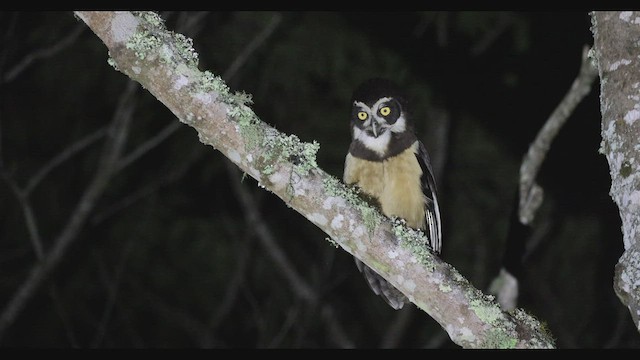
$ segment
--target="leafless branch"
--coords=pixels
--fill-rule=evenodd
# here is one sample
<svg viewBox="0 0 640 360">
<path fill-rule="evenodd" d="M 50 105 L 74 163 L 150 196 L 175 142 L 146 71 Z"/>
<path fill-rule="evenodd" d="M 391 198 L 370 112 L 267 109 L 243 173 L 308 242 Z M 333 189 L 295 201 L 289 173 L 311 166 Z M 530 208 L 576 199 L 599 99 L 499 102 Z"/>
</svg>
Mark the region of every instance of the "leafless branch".
<svg viewBox="0 0 640 360">
<path fill-rule="evenodd" d="M 191 153 L 187 155 L 178 163 L 176 167 L 165 173 L 165 175 L 154 179 L 153 181 L 147 183 L 142 187 L 123 197 L 103 209 L 97 210 L 90 220 L 92 225 L 96 225 L 115 215 L 120 211 L 143 199 L 157 191 L 161 188 L 181 178 L 190 167 L 204 152 L 202 148 L 194 148 Z"/>
<path fill-rule="evenodd" d="M 538 208 L 542 202 L 543 191 L 541 187 L 534 182 L 540 167 L 553 140 L 580 101 L 588 94 L 598 74 L 588 57 L 589 48 L 585 46 L 582 53 L 582 61 L 580 70 L 570 89 L 539 132 L 523 160 L 520 170 L 520 192 L 519 215 L 521 223 L 528 224 L 532 221 Z"/>
<path fill-rule="evenodd" d="M 19 12 L 15 12 L 11 14 L 11 18 L 8 22 L 7 31 L 3 35 L 3 45 L 8 41 L 14 36 L 17 23 L 18 23 Z M 9 54 L 9 46 L 3 46 L 0 55 L 0 76 L 4 71 L 4 66 Z"/>
<path fill-rule="evenodd" d="M 338 320 L 338 316 L 333 308 L 327 304 L 322 306 L 321 315 L 322 319 L 326 325 L 328 330 L 328 334 L 333 341 L 333 342 L 337 344 L 339 348 L 348 349 L 355 348 L 355 344 L 351 338 L 346 332 Z"/>
<path fill-rule="evenodd" d="M 44 250 L 33 210 L 27 196 L 26 192 L 18 187 L 18 186 L 10 175 L 3 171 L 2 174 L 12 191 L 15 195 L 22 211 L 25 221 L 31 244 L 38 260 L 43 259 Z"/>
<path fill-rule="evenodd" d="M 181 11 L 177 21 L 176 30 L 182 33 L 188 33 L 192 37 L 199 33 L 204 25 L 205 24 L 204 19 L 210 12 L 208 11 L 201 11 L 191 12 Z"/>
<path fill-rule="evenodd" d="M 446 334 L 445 332 L 440 332 L 428 340 L 425 345 L 424 348 L 429 349 L 434 349 L 441 348 L 443 344 L 445 344 L 449 339 Z"/>
<path fill-rule="evenodd" d="M 104 339 L 109 321 L 116 304 L 118 293 L 121 283 L 123 273 L 126 266 L 127 260 L 133 246 L 133 242 L 127 242 L 122 250 L 119 263 L 118 261 L 113 279 L 111 279 L 105 266 L 98 256 L 98 266 L 102 281 L 105 286 L 108 295 L 105 304 L 104 311 L 95 334 L 91 343 L 91 347 L 94 348 L 100 347 Z"/>
<path fill-rule="evenodd" d="M 488 49 L 503 32 L 507 30 L 509 26 L 513 24 L 515 20 L 513 14 L 510 13 L 500 12 L 498 18 L 497 23 L 490 29 L 484 33 L 482 38 L 472 47 L 470 51 L 472 56 L 478 56 Z"/>
<path fill-rule="evenodd" d="M 103 137 L 106 132 L 106 128 L 103 127 L 93 132 L 78 140 L 66 148 L 43 166 L 29 179 L 24 189 L 25 196 L 28 196 L 35 188 L 46 176 L 50 171 L 87 147 Z"/>
<path fill-rule="evenodd" d="M 73 327 L 69 318 L 63 302 L 58 291 L 57 285 L 56 287 L 53 283 L 49 288 L 49 293 L 55 307 L 56 311 L 62 322 L 62 325 L 65 330 L 66 337 L 70 344 L 74 348 L 79 348 L 79 344 L 76 336 L 73 330 Z"/>
<path fill-rule="evenodd" d="M 126 167 L 143 155 L 160 144 L 176 131 L 181 128 L 181 123 L 173 121 L 165 127 L 154 136 L 150 138 L 135 149 L 119 160 L 117 166 L 117 171 L 122 171 Z"/>
<path fill-rule="evenodd" d="M 278 348 L 281 342 L 285 337 L 286 334 L 291 330 L 293 326 L 297 321 L 300 316 L 300 306 L 292 306 L 287 309 L 285 318 L 279 330 L 272 338 L 269 342 L 266 347 L 269 348 Z"/>
<path fill-rule="evenodd" d="M 414 314 L 414 307 L 409 306 L 404 308 L 396 313 L 394 318 L 391 322 L 382 340 L 381 348 L 388 349 L 393 348 L 397 348 L 405 333 L 407 329 Z"/>
<path fill-rule="evenodd" d="M 236 196 L 239 200 L 243 210 L 243 212 L 247 219 L 247 223 L 251 224 L 254 228 L 260 243 L 274 262 L 288 282 L 295 294 L 306 300 L 311 301 L 316 299 L 317 295 L 313 289 L 306 283 L 298 273 L 293 264 L 289 261 L 287 256 L 280 246 L 269 228 L 265 223 L 262 218 L 249 191 L 244 188 L 240 182 L 241 173 L 238 170 L 232 163 L 226 162 L 227 169 L 231 185 Z"/>
<path fill-rule="evenodd" d="M 190 338 L 198 341 L 197 345 L 207 347 L 202 345 L 215 346 L 220 346 L 220 340 L 216 338 L 211 328 L 200 319 L 191 315 L 183 309 L 172 305 L 168 303 L 161 297 L 147 291 L 144 295 L 147 297 L 149 306 L 151 309 L 161 316 L 163 320 L 167 321 L 176 325 L 188 334 Z M 143 288 L 141 284 L 140 288 Z"/>
<path fill-rule="evenodd" d="M 240 173 L 232 163 L 227 162 L 227 169 L 231 184 L 237 197 L 240 201 L 245 215 L 247 224 L 251 224 L 261 245 L 279 269 L 281 274 L 287 279 L 292 289 L 296 295 L 305 300 L 313 303 L 317 302 L 319 296 L 318 292 L 303 279 L 288 258 L 286 254 L 277 242 L 269 227 L 264 220 L 252 195 L 239 181 Z M 323 319 L 329 328 L 334 330 L 339 329 L 339 333 L 345 334 L 340 325 L 335 319 L 330 317 L 334 312 L 329 305 L 325 305 L 321 311 L 323 315 Z M 352 342 L 344 334 L 340 342 L 347 347 L 352 347 Z"/>
<path fill-rule="evenodd" d="M 263 29 L 243 50 L 234 60 L 224 74 L 224 78 L 228 80 L 235 75 L 238 70 L 242 67 L 249 57 L 274 31 L 281 21 L 282 15 L 276 12 L 271 18 L 268 24 Z"/>
<path fill-rule="evenodd" d="M 250 246 L 251 240 L 254 234 L 252 228 L 246 228 L 251 232 L 244 235 L 245 239 L 236 247 L 235 255 L 237 260 L 236 267 L 224 293 L 224 297 L 210 317 L 208 323 L 210 328 L 215 329 L 221 322 L 235 303 L 235 301 L 240 291 L 243 280 L 249 266 L 252 253 Z"/>
<path fill-rule="evenodd" d="M 132 116 L 134 103 L 131 99 L 139 85 L 134 82 L 128 82 L 119 102 L 108 133 L 108 139 L 104 145 L 102 155 L 93 178 L 85 190 L 61 232 L 54 240 L 52 248 L 44 255 L 43 259 L 33 266 L 28 276 L 18 289 L 0 314 L 0 339 L 37 290 L 44 282 L 57 266 L 64 256 L 68 248 L 76 238 L 99 197 L 106 188 L 113 173 L 115 161 L 121 154 L 127 132 L 127 128 Z"/>
<path fill-rule="evenodd" d="M 36 61 L 42 59 L 50 57 L 56 54 L 74 43 L 79 36 L 86 28 L 80 22 L 65 36 L 55 43 L 46 47 L 31 52 L 10 69 L 5 75 L 3 79 L 5 83 L 11 82 L 13 80 L 21 73 Z"/>
</svg>

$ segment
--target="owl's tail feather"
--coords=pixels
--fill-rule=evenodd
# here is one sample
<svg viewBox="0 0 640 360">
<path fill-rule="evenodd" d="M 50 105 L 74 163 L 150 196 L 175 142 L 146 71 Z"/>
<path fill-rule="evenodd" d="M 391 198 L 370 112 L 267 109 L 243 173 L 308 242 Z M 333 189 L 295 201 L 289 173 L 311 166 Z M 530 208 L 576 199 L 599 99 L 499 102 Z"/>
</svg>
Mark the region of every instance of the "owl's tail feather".
<svg viewBox="0 0 640 360">
<path fill-rule="evenodd" d="M 367 281 L 369 286 L 375 294 L 381 296 L 389 306 L 396 310 L 403 308 L 404 304 L 409 302 L 407 297 L 381 276 L 358 259 L 354 257 L 357 267 L 364 276 Z"/>
</svg>

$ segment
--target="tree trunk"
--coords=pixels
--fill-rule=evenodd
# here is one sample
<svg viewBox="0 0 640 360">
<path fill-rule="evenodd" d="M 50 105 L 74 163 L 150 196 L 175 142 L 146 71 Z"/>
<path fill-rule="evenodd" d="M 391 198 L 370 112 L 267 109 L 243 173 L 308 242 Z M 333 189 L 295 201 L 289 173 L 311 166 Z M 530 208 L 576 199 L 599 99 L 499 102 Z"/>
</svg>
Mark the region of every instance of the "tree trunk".
<svg viewBox="0 0 640 360">
<path fill-rule="evenodd" d="M 627 306 L 636 325 L 640 331 L 640 170 L 640 90 L 640 12 L 625 11 L 621 12 L 595 12 L 591 14 L 594 43 L 592 57 L 596 63 L 600 79 L 602 125 L 601 129 L 602 139 L 600 150 L 606 157 L 609 165 L 612 182 L 610 194 L 619 208 L 625 250 L 615 268 L 614 288 L 622 303 Z M 603 241 L 619 241 L 616 239 L 603 239 Z"/>
</svg>

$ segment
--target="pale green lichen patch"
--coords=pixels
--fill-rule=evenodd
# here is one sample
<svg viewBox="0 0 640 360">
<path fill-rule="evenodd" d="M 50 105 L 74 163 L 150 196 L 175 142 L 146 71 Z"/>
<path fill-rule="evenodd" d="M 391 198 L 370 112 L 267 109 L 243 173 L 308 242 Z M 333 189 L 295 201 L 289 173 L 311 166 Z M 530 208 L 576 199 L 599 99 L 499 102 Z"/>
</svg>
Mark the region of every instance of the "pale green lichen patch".
<svg viewBox="0 0 640 360">
<path fill-rule="evenodd" d="M 328 237 L 324 239 L 330 243 L 330 245 L 331 245 L 336 248 L 339 248 L 339 243 L 337 241 L 330 237 Z"/>
<path fill-rule="evenodd" d="M 432 256 L 430 248 L 428 244 L 428 239 L 424 232 L 420 230 L 413 229 L 407 226 L 404 219 L 392 217 L 392 230 L 402 247 L 408 249 L 415 257 L 419 263 L 428 267 L 432 272 L 434 268 L 432 260 Z"/>
<path fill-rule="evenodd" d="M 509 335 L 504 329 L 498 328 L 492 328 L 488 333 L 481 345 L 482 348 L 499 349 L 512 349 L 516 347 L 518 340 L 516 337 Z"/>
<path fill-rule="evenodd" d="M 510 314 L 524 327 L 536 332 L 538 336 L 532 336 L 528 341 L 529 347 L 536 348 L 555 348 L 555 340 L 546 323 L 540 321 L 534 316 L 521 309 L 515 309 Z"/>
<path fill-rule="evenodd" d="M 452 289 L 450 285 L 445 285 L 447 284 L 440 283 L 439 286 L 439 290 L 443 292 L 443 293 L 447 293 L 452 291 Z"/>
<path fill-rule="evenodd" d="M 271 136 L 264 136 L 262 145 L 265 150 L 263 157 L 266 164 L 263 170 L 264 174 L 268 175 L 273 173 L 278 163 L 285 162 L 289 162 L 293 164 L 293 171 L 297 174 L 302 176 L 306 175 L 313 169 L 317 168 L 316 155 L 320 145 L 315 140 L 311 143 L 301 142 L 297 136 L 292 134 L 287 136 L 283 134 L 272 132 Z"/>
<path fill-rule="evenodd" d="M 475 298 L 470 301 L 470 308 L 478 317 L 482 321 L 491 327 L 489 331 L 484 338 L 483 342 L 480 346 L 484 348 L 514 348 L 518 343 L 518 339 L 515 333 L 515 324 L 510 321 L 503 321 L 508 319 L 503 313 L 493 296 L 483 296 L 479 291 L 474 293 Z"/>
<path fill-rule="evenodd" d="M 119 69 L 116 62 L 110 55 L 110 53 L 108 54 L 109 56 L 107 60 L 107 63 L 115 69 L 113 70 L 119 71 Z"/>
<path fill-rule="evenodd" d="M 479 319 L 488 324 L 492 325 L 496 325 L 497 320 L 502 319 L 502 312 L 497 304 L 487 299 L 480 299 L 476 298 L 476 299 L 471 300 L 470 304 L 471 308 L 478 317 Z"/>
<path fill-rule="evenodd" d="M 360 195 L 360 190 L 356 187 L 348 186 L 341 182 L 336 177 L 328 176 L 323 181 L 323 186 L 326 193 L 330 196 L 340 197 L 356 208 L 360 213 L 367 231 L 372 234 L 376 227 L 382 222 L 383 218 L 379 211 L 366 202 Z"/>
<path fill-rule="evenodd" d="M 158 47 L 162 46 L 162 41 L 155 35 L 149 31 L 145 29 L 139 30 L 130 37 L 126 43 L 126 48 L 133 51 L 136 57 L 141 60 L 145 60 L 150 53 L 154 53 Z"/>
<path fill-rule="evenodd" d="M 164 25 L 164 21 L 156 12 L 150 11 L 133 11 L 132 13 L 136 16 L 140 17 L 144 20 L 149 24 L 155 27 L 163 27 Z"/>
<path fill-rule="evenodd" d="M 237 128 L 245 141 L 245 149 L 250 151 L 263 144 L 265 138 L 264 131 L 258 118 L 249 105 L 253 103 L 251 95 L 241 91 L 232 93 L 228 86 L 220 76 L 206 70 L 200 74 L 200 76 L 191 90 L 194 95 L 200 97 L 204 94 L 215 93 L 217 100 L 227 105 L 226 110 L 227 116 L 237 123 Z M 210 98 L 202 98 L 205 101 Z"/>
<path fill-rule="evenodd" d="M 198 54 L 193 47 L 193 40 L 179 33 L 172 33 L 175 40 L 176 48 L 176 52 L 179 57 L 185 60 L 188 64 L 193 66 L 197 66 L 198 62 Z"/>
<path fill-rule="evenodd" d="M 218 98 L 224 101 L 230 96 L 230 90 L 229 88 L 221 77 L 207 70 L 202 72 L 195 91 L 202 92 L 207 92 L 214 91 L 218 93 Z"/>
<path fill-rule="evenodd" d="M 137 32 L 127 41 L 126 47 L 135 51 L 136 56 L 143 61 L 152 52 L 158 55 L 161 61 L 168 64 L 175 65 L 185 62 L 190 66 L 197 68 L 198 62 L 198 55 L 193 46 L 193 40 L 181 34 L 166 30 L 163 19 L 157 13 L 150 11 L 140 11 L 132 13 L 141 20 L 141 26 Z"/>
<path fill-rule="evenodd" d="M 448 270 L 450 275 L 450 278 L 455 282 L 463 286 L 469 283 L 467 279 L 459 273 L 459 271 L 451 266 L 448 266 Z"/>
</svg>

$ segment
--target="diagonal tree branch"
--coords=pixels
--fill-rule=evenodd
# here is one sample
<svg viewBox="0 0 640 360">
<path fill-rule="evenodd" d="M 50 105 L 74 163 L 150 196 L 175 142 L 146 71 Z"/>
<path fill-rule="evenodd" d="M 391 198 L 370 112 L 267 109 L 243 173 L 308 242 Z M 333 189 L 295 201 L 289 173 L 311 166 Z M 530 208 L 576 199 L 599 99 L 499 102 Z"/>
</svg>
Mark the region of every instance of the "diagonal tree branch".
<svg viewBox="0 0 640 360">
<path fill-rule="evenodd" d="M 405 294 L 415 304 L 434 318 L 447 332 L 453 341 L 464 347 L 554 347 L 550 334 L 543 331 L 540 323 L 520 308 L 508 313 L 502 311 L 494 299 L 478 291 L 452 267 L 424 249 L 425 236 L 412 231 L 400 223 L 384 218 L 364 202 L 355 192 L 315 165 L 316 144 L 303 143 L 293 135 L 287 136 L 259 120 L 249 106 L 249 97 L 242 93 L 232 93 L 220 78 L 207 71 L 198 70 L 198 59 L 189 39 L 166 29 L 161 18 L 154 13 L 106 12 L 75 12 L 105 44 L 117 68 L 131 78 L 139 82 L 182 121 L 195 129 L 201 142 L 213 146 L 259 183 L 324 231 L 341 247 L 377 271 Z"/>
</svg>

